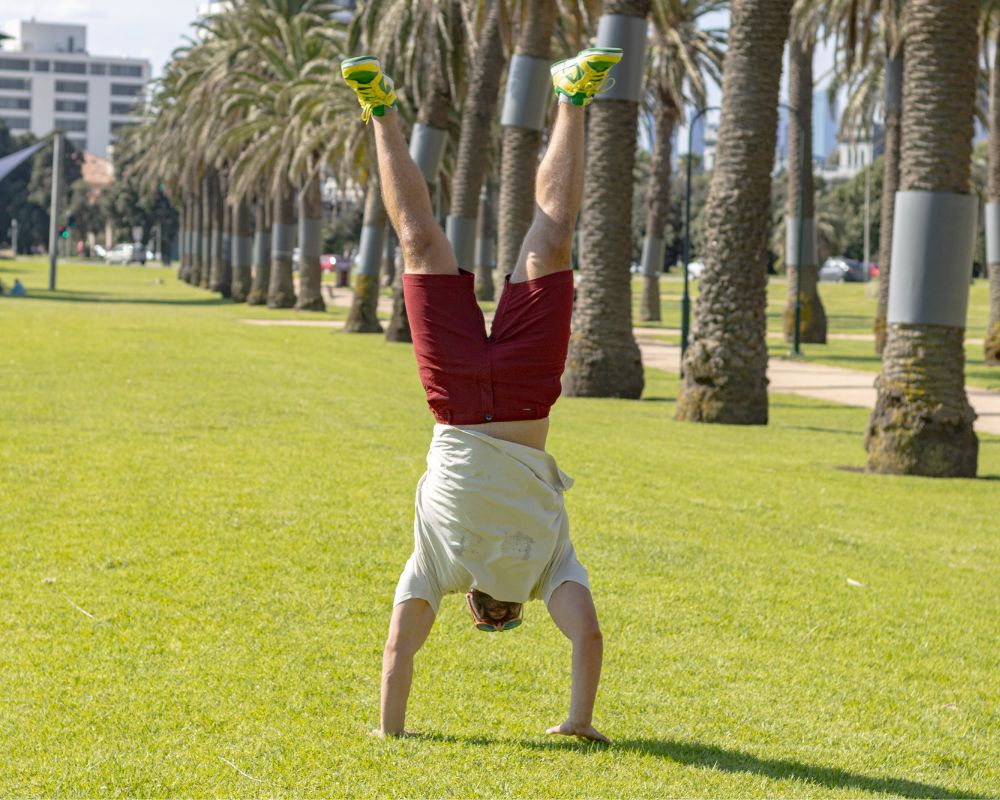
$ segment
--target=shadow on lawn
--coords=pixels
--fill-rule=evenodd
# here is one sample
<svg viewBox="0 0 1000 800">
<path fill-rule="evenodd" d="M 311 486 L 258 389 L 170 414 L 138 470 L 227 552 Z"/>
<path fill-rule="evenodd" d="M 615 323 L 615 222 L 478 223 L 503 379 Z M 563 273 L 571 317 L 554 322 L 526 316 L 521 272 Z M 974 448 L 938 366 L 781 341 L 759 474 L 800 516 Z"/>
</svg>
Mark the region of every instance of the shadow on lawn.
<svg viewBox="0 0 1000 800">
<path fill-rule="evenodd" d="M 745 752 L 714 746 L 681 741 L 640 738 L 615 740 L 610 745 L 559 738 L 544 740 L 522 740 L 521 745 L 527 748 L 544 751 L 567 750 L 582 753 L 626 750 L 667 759 L 681 764 L 733 773 L 745 773 L 763 776 L 775 780 L 793 779 L 838 789 L 896 795 L 907 798 L 969 798 L 973 800 L 993 800 L 996 796 L 971 793 L 899 778 L 882 778 L 858 774 L 835 768 L 809 765 L 796 761 L 780 759 L 764 759 Z M 417 738 L 438 742 L 490 747 L 501 744 L 502 740 L 486 736 L 464 737 L 440 734 L 419 734 Z"/>
<path fill-rule="evenodd" d="M 232 301 L 225 299 L 220 296 L 200 299 L 166 299 L 134 298 L 109 295 L 99 292 L 81 290 L 75 291 L 39 292 L 35 290 L 20 300 L 39 300 L 80 303 L 141 304 L 176 306 L 205 306 L 232 305 Z"/>
</svg>

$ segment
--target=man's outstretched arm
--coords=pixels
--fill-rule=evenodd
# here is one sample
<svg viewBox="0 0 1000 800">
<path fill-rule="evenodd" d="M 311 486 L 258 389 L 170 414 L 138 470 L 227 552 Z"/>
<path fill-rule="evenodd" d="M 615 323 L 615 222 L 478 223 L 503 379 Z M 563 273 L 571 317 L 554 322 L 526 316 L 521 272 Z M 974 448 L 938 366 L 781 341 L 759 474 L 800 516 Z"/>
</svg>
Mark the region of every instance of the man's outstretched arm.
<svg viewBox="0 0 1000 800">
<path fill-rule="evenodd" d="M 549 734 L 573 735 L 596 741 L 609 742 L 607 738 L 593 727 L 592 721 L 594 705 L 600 677 L 603 654 L 603 641 L 595 609 L 589 589 L 578 583 L 567 581 L 559 586 L 551 595 L 548 606 L 549 613 L 557 626 L 572 643 L 572 690 L 569 716 L 563 723 L 547 730 Z"/>
<path fill-rule="evenodd" d="M 382 670 L 380 728 L 372 733 L 384 736 L 398 736 L 406 734 L 404 725 L 407 701 L 412 681 L 414 656 L 425 641 L 433 625 L 435 613 L 427 601 L 420 599 L 408 599 L 395 606 L 391 618 L 388 636 L 383 655 Z"/>
</svg>

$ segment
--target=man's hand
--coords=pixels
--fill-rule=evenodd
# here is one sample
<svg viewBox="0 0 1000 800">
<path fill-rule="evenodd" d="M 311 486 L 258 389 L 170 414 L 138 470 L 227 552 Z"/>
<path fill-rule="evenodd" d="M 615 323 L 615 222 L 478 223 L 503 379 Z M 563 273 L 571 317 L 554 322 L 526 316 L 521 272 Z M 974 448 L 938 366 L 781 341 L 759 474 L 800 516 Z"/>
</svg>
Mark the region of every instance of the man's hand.
<svg viewBox="0 0 1000 800">
<path fill-rule="evenodd" d="M 568 720 L 557 726 L 550 728 L 546 731 L 547 734 L 552 735 L 556 734 L 560 735 L 573 736 L 584 739 L 604 743 L 610 743 L 609 739 L 598 731 L 591 725 L 577 725 Z"/>
</svg>

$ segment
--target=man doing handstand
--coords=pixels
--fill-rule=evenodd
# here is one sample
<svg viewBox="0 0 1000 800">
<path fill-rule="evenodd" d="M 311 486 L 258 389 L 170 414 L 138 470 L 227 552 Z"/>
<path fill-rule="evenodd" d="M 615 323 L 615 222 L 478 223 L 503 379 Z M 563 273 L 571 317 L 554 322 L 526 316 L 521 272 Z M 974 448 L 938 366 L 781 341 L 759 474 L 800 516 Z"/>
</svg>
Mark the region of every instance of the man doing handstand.
<svg viewBox="0 0 1000 800">
<path fill-rule="evenodd" d="M 525 601 L 543 598 L 556 625 L 572 643 L 572 688 L 568 718 L 547 732 L 608 741 L 591 723 L 602 663 L 602 638 L 585 570 L 574 555 L 562 494 L 573 484 L 545 450 L 549 409 L 557 399 L 568 347 L 573 296 L 571 241 L 581 196 L 584 155 L 584 108 L 605 85 L 610 68 L 621 59 L 621 49 L 592 48 L 551 68 L 558 104 L 555 123 L 537 174 L 534 218 L 499 303 L 489 336 L 474 294 L 474 275 L 459 269 L 451 247 L 434 218 L 425 179 L 411 158 L 396 118 L 394 85 L 372 56 L 343 61 L 342 75 L 359 97 L 365 123 L 373 116 L 381 188 L 388 215 L 398 235 L 405 259 L 404 294 L 419 371 L 436 422 L 425 473 L 418 484 L 415 507 L 415 548 L 398 582 L 382 668 L 380 735 L 402 735 L 415 655 L 428 636 L 443 594 L 464 591 L 475 626 L 484 631 L 507 631 L 520 624 Z"/>
</svg>

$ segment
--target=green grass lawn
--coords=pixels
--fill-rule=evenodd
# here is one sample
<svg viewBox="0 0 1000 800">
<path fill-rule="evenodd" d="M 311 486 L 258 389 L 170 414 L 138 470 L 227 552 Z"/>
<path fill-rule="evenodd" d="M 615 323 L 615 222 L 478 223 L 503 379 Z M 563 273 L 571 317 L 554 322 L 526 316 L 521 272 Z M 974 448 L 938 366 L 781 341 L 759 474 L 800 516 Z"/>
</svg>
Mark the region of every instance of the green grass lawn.
<svg viewBox="0 0 1000 800">
<path fill-rule="evenodd" d="M 877 283 L 820 284 L 820 293 L 828 319 L 829 334 L 872 335 L 877 302 Z M 1000 391 L 1000 368 L 985 366 L 982 342 L 986 330 L 989 312 L 989 289 L 987 280 L 977 280 L 970 290 L 966 336 L 978 342 L 966 345 L 966 380 L 969 385 Z M 877 372 L 881 369 L 881 358 L 875 353 L 873 338 L 869 341 L 840 340 L 831 338 L 826 345 L 805 344 L 801 347 L 805 360 L 826 365 Z M 633 280 L 633 318 L 637 326 L 671 329 L 680 329 L 683 284 L 675 274 L 661 279 L 661 322 L 640 322 L 638 313 L 641 294 L 641 280 Z M 787 284 L 783 278 L 771 278 L 768 285 L 767 323 L 769 332 L 783 332 L 783 317 L 787 293 Z M 767 342 L 771 357 L 788 357 L 791 348 L 781 340 L 772 338 Z M 679 344 L 678 334 L 664 334 L 655 338 Z M 697 280 L 690 283 L 692 301 L 697 295 Z"/>
<path fill-rule="evenodd" d="M 578 555 L 588 568 L 605 634 L 605 670 L 594 723 L 615 741 L 608 747 L 545 738 L 544 729 L 563 720 L 569 697 L 569 651 L 539 603 L 528 606 L 525 625 L 508 636 L 485 636 L 472 629 L 459 597 L 445 598 L 438 623 L 419 658 L 408 723 L 423 736 L 388 742 L 366 736 L 377 720 L 379 661 L 395 582 L 412 545 L 412 501 L 432 428 L 409 346 L 324 329 L 250 326 L 241 319 L 305 317 L 219 302 L 161 269 L 64 265 L 58 294 L 49 295 L 41 263 L 0 264 L 4 284 L 20 275 L 32 297 L 0 299 L 0 784 L 1 796 L 756 797 L 1000 797 L 1000 557 L 996 505 L 1000 474 L 1000 438 L 982 436 L 979 480 L 930 480 L 861 474 L 866 411 L 795 398 L 774 396 L 770 426 L 750 428 L 673 423 L 674 377 L 649 369 L 644 401 L 562 399 L 554 414 L 550 448 L 577 484 L 566 496 Z"/>
</svg>

